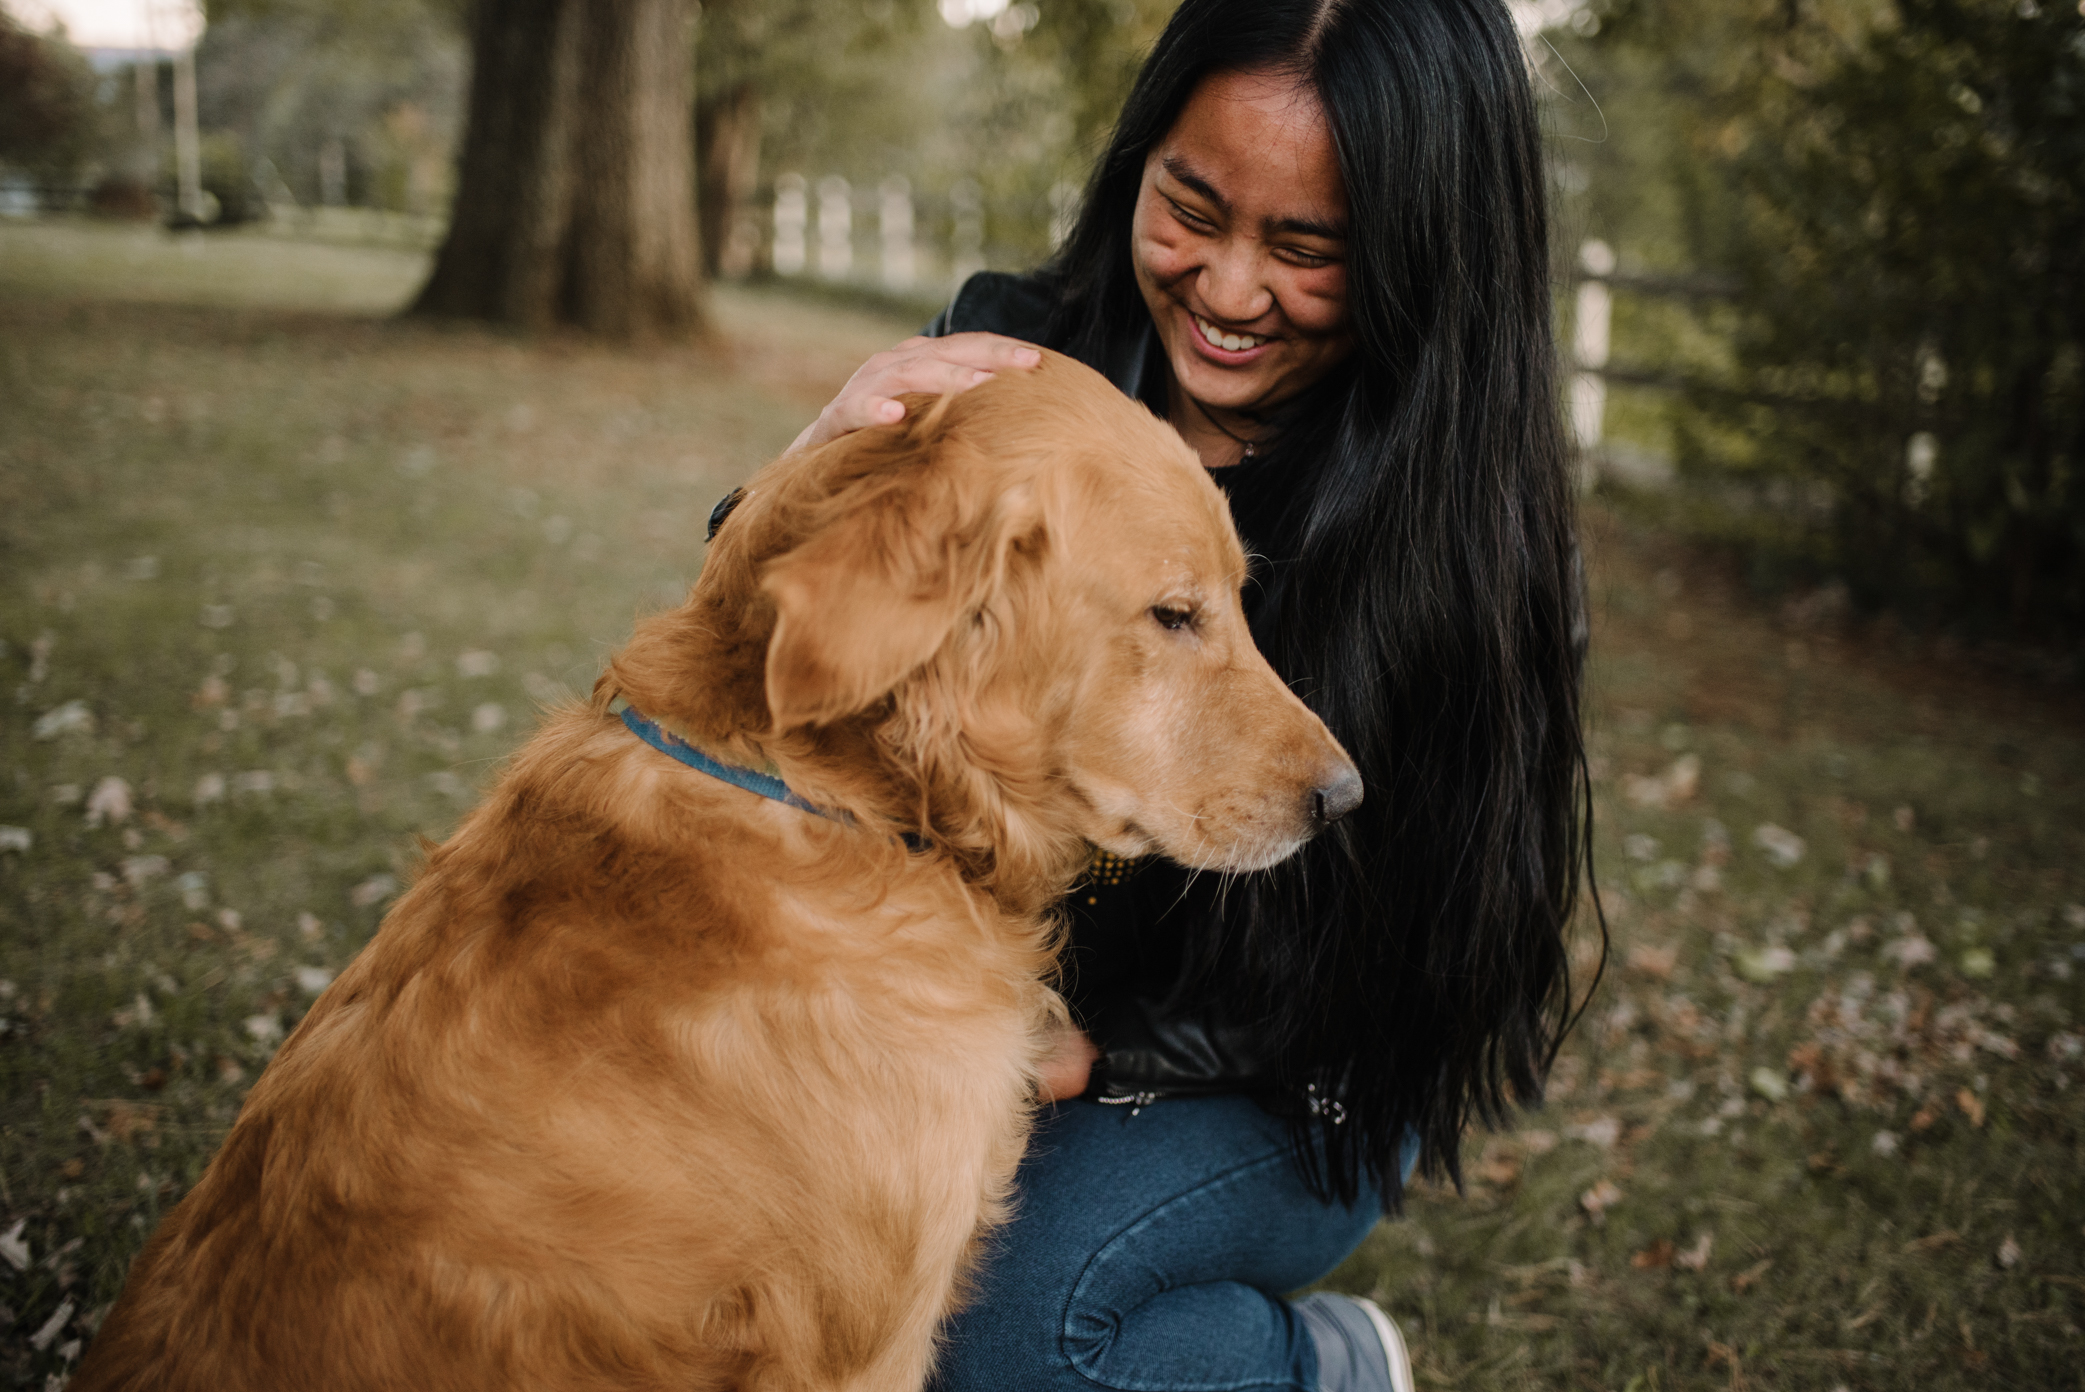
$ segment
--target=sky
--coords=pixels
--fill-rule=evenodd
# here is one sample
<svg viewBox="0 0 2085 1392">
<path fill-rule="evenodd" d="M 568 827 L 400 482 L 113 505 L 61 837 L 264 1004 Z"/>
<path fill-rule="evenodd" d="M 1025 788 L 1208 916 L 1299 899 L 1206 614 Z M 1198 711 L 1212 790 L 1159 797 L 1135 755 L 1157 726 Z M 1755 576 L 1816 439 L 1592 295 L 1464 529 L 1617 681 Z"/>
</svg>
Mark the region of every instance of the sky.
<svg viewBox="0 0 2085 1392">
<path fill-rule="evenodd" d="M 201 33 L 205 22 L 196 0 L 0 0 L 0 4 L 30 29 L 43 32 L 62 22 L 72 43 L 81 48 L 145 49 L 178 50 L 193 42 Z"/>
</svg>

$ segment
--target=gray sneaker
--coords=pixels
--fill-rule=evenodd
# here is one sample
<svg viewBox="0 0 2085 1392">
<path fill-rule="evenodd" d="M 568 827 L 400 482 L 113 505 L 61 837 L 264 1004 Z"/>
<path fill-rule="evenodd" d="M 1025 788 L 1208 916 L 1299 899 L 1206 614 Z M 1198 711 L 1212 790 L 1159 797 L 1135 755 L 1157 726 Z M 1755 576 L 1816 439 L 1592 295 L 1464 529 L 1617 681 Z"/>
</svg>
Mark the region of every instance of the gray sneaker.
<svg viewBox="0 0 2085 1392">
<path fill-rule="evenodd" d="M 1315 1292 L 1293 1302 L 1296 1311 L 1311 1335 L 1319 1358 L 1319 1392 L 1414 1392 L 1415 1385 L 1408 1351 L 1398 1326 L 1371 1300 L 1328 1292 Z"/>
</svg>

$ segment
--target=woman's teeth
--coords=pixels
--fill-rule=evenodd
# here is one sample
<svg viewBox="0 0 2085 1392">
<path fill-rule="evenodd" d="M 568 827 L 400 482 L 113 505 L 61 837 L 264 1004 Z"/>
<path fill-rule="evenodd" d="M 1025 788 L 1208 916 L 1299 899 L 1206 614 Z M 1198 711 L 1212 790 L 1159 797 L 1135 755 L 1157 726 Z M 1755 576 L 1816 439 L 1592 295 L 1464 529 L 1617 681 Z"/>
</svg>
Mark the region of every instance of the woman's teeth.
<svg viewBox="0 0 2085 1392">
<path fill-rule="evenodd" d="M 1268 341 L 1264 336 L 1225 333 L 1198 316 L 1193 316 L 1195 324 L 1204 338 L 1211 346 L 1234 352 L 1256 347 Z"/>
</svg>

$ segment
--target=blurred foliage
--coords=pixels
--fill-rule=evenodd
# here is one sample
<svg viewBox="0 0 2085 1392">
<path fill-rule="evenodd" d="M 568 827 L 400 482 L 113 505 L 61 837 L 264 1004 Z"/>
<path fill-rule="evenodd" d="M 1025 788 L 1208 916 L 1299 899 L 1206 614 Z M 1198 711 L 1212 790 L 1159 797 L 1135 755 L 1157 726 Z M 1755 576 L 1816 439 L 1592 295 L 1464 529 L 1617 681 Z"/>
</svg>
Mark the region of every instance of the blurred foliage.
<svg viewBox="0 0 2085 1392">
<path fill-rule="evenodd" d="M 1688 313 L 1695 341 L 1666 325 L 1667 362 L 1692 383 L 1675 422 L 1682 471 L 1717 490 L 1719 528 L 1744 540 L 1768 569 L 1842 577 L 1866 604 L 2062 639 L 2085 633 L 2085 19 L 2074 5 L 2021 0 L 1622 0 L 1592 8 L 1556 45 L 1606 105 L 1614 135 L 1607 148 L 1569 155 L 1585 171 L 1587 222 L 1677 269 L 1731 274 L 1740 288 L 1733 304 Z"/>
<path fill-rule="evenodd" d="M 1144 57 L 1173 7 L 1169 0 L 1047 0 L 1011 5 L 959 28 L 944 21 L 943 10 L 962 15 L 961 1 L 945 6 L 921 0 L 713 0 L 703 8 L 698 41 L 698 92 L 706 103 L 751 86 L 761 97 L 761 184 L 786 171 L 812 179 L 836 172 L 859 186 L 902 175 L 920 200 L 923 234 L 946 241 L 949 190 L 963 179 L 976 182 L 986 205 L 990 260 L 999 266 L 1026 267 L 1048 254 L 1052 216 L 1061 216 L 1068 187 L 1080 186 Z"/>
<path fill-rule="evenodd" d="M 349 204 L 412 212 L 442 212 L 453 182 L 452 153 L 459 134 L 469 74 L 460 0 L 214 0 L 197 58 L 201 124 L 238 152 L 248 175 L 236 195 L 242 204 L 286 191 L 302 204 L 318 204 L 326 195 L 322 165 L 328 145 L 338 141 L 342 185 L 337 191 Z M 211 190 L 230 209 L 230 188 Z"/>
<path fill-rule="evenodd" d="M 857 191 L 857 218 L 872 216 L 869 190 L 894 177 L 906 179 L 915 200 L 918 234 L 929 246 L 948 247 L 968 184 L 983 207 L 987 261 L 1021 269 L 1047 256 L 1142 60 L 1172 9 L 1173 0 L 712 0 L 700 8 L 695 57 L 706 194 L 742 202 L 731 217 L 764 223 L 776 175 L 844 176 Z M 211 0 L 196 61 L 207 187 L 228 222 L 267 214 L 269 205 L 337 203 L 440 215 L 451 194 L 470 81 L 466 0 Z M 171 148 L 139 156 L 136 85 L 128 68 L 94 77 L 75 50 L 9 28 L 5 62 L 38 65 L 0 82 L 0 139 L 21 152 L 0 159 L 36 161 L 91 184 L 109 165 L 138 166 L 123 178 L 172 189 Z M 171 85 L 162 69 L 156 79 L 160 147 L 171 146 Z M 712 170 L 719 135 L 732 144 Z"/>
<path fill-rule="evenodd" d="M 70 176 L 92 150 L 100 125 L 94 99 L 95 79 L 83 57 L 61 38 L 40 36 L 25 29 L 4 11 L 0 11 L 0 163 L 18 165 L 46 180 Z"/>
</svg>

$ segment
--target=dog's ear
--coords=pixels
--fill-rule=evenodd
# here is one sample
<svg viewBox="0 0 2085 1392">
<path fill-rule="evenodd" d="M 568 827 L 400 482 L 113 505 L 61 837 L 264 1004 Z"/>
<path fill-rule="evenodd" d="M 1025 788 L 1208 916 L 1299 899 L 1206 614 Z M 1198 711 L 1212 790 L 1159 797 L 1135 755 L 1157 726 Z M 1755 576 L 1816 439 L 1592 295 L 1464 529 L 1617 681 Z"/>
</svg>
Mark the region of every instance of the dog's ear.
<svg viewBox="0 0 2085 1392">
<path fill-rule="evenodd" d="M 826 723 L 865 709 L 930 660 L 952 633 L 1003 585 L 1011 548 L 1040 529 L 1040 510 L 1032 485 L 1009 482 L 1003 471 L 963 450 L 944 447 L 899 480 L 878 479 L 833 510 L 831 522 L 765 568 L 761 585 L 777 610 L 764 668 L 767 700 L 774 730 Z"/>
</svg>

